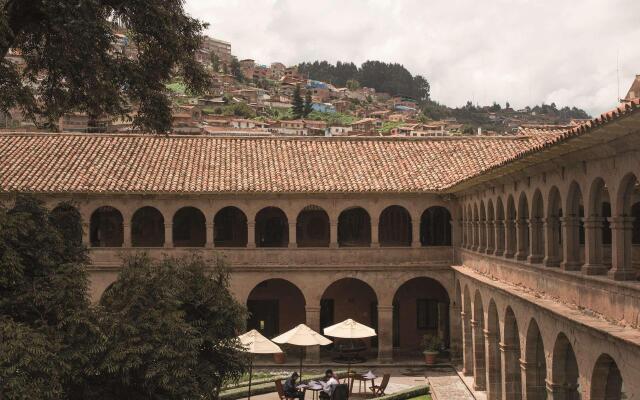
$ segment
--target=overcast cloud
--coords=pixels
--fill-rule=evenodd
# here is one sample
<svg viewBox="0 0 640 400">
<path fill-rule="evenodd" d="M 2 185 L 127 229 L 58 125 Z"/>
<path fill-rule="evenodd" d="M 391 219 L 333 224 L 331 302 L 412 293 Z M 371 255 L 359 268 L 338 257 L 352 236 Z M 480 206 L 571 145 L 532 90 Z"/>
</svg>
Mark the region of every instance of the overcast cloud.
<svg viewBox="0 0 640 400">
<path fill-rule="evenodd" d="M 433 99 L 451 106 L 463 105 L 468 99 L 480 104 L 508 101 L 516 107 L 544 102 L 582 107 L 594 116 L 615 107 L 618 92 L 617 59 L 619 54 L 620 95 L 624 96 L 636 74 L 640 74 L 640 0 L 441 0 L 435 1 L 421 0 L 187 0 L 187 9 L 194 16 L 211 24 L 208 34 L 232 42 L 232 52 L 240 58 L 252 58 L 263 64 L 279 61 L 288 64 L 317 60 L 362 62 L 371 59 L 402 63 L 414 74 L 422 74 L 429 80 Z"/>
</svg>

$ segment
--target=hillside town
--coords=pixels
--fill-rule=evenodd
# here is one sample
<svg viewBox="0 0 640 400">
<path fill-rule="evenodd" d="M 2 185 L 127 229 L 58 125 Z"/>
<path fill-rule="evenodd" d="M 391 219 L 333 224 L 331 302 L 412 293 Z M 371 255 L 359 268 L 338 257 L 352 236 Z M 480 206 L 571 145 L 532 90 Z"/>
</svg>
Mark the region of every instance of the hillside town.
<svg viewBox="0 0 640 400">
<path fill-rule="evenodd" d="M 508 103 L 503 106 L 496 103 L 486 106 L 475 105 L 471 102 L 460 108 L 449 108 L 428 99 L 415 99 L 379 91 L 374 88 L 362 86 L 355 80 L 348 81 L 345 87 L 314 79 L 295 65 L 288 66 L 280 62 L 262 64 L 252 59 L 237 59 L 232 53 L 231 42 L 205 36 L 195 59 L 205 67 L 212 79 L 212 85 L 206 95 L 199 96 L 190 94 L 179 78 L 167 85 L 172 101 L 172 134 L 235 136 L 357 136 L 422 137 L 476 135 L 492 136 L 501 135 L 517 135 L 524 130 L 537 129 L 558 129 L 580 125 L 591 118 L 588 114 L 576 108 L 559 110 L 555 104 L 515 109 Z M 62 132 L 90 132 L 125 133 L 135 131 L 133 116 L 137 113 L 136 104 L 131 104 L 128 115 L 116 117 L 104 115 L 92 121 L 85 112 L 69 112 L 58 121 L 56 129 Z M 0 131 L 26 131 L 51 130 L 24 116 L 20 110 L 16 109 L 4 114 L 0 113 Z M 116 32 L 113 51 L 134 60 L 138 54 L 125 32 Z M 623 101 L 630 101 L 640 96 L 640 75 Z M 6 58 L 19 66 L 24 63 L 18 50 L 10 50 Z"/>
</svg>

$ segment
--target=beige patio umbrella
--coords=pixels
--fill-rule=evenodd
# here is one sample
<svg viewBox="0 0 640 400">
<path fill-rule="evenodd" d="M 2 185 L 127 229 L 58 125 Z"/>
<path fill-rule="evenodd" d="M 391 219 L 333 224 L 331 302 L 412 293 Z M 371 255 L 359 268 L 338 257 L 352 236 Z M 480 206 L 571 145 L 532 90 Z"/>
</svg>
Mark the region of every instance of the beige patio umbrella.
<svg viewBox="0 0 640 400">
<path fill-rule="evenodd" d="M 247 352 L 252 354 L 250 357 L 249 372 L 248 399 L 250 400 L 251 396 L 252 370 L 253 354 L 266 354 L 281 353 L 282 351 L 279 346 L 274 343 L 254 329 L 238 337 L 239 340 Z"/>
<path fill-rule="evenodd" d="M 300 346 L 300 379 L 302 379 L 302 369 L 303 347 L 313 346 L 317 345 L 324 346 L 332 343 L 331 340 L 314 331 L 305 324 L 300 324 L 294 328 L 280 335 L 273 339 L 273 342 L 281 344 L 288 344 Z"/>
<path fill-rule="evenodd" d="M 342 338 L 352 339 L 373 337 L 377 335 L 375 330 L 352 319 L 348 319 L 328 327 L 323 330 L 323 333 L 328 336 Z M 348 365 L 348 375 L 350 371 L 351 360 L 349 358 Z"/>
</svg>

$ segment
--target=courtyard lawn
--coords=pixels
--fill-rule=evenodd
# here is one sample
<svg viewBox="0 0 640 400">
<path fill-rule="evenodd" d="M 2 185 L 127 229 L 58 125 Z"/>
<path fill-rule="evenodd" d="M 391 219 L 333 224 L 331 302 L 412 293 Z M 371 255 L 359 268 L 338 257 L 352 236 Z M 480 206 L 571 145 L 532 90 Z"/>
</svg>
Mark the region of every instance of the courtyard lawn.
<svg viewBox="0 0 640 400">
<path fill-rule="evenodd" d="M 422 396 L 414 397 L 407 400 L 432 400 L 431 396 L 429 395 L 420 395 Z"/>
</svg>

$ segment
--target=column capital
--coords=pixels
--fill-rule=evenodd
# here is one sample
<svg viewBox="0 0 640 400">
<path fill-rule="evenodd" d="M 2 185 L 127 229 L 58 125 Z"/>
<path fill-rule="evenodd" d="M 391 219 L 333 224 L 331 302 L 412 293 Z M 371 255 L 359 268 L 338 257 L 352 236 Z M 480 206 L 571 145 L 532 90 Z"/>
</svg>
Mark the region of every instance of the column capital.
<svg viewBox="0 0 640 400">
<path fill-rule="evenodd" d="M 525 220 L 526 222 L 527 223 L 531 225 L 542 225 L 543 223 L 543 219 L 541 218 L 530 218 Z"/>
<path fill-rule="evenodd" d="M 632 228 L 632 224 L 635 219 L 636 218 L 624 216 L 619 216 L 617 217 L 611 217 L 607 218 L 608 222 L 610 222 L 611 229 L 622 230 L 631 230 Z"/>
<path fill-rule="evenodd" d="M 502 342 L 499 343 L 499 348 L 501 352 L 506 353 L 514 353 L 519 351 L 519 347 L 515 345 L 508 345 Z"/>
<path fill-rule="evenodd" d="M 503 220 L 494 220 L 493 223 L 494 226 L 499 227 L 503 226 L 505 225 L 505 221 Z"/>
<path fill-rule="evenodd" d="M 563 217 L 558 218 L 562 224 L 563 227 L 573 227 L 578 225 L 579 223 L 579 217 L 573 216 L 567 216 Z"/>
<path fill-rule="evenodd" d="M 487 329 L 483 329 L 483 333 L 485 338 L 494 338 L 498 336 L 497 332 L 491 331 Z"/>
<path fill-rule="evenodd" d="M 319 313 L 321 309 L 321 307 L 319 306 L 305 306 L 305 309 L 306 313 Z"/>
<path fill-rule="evenodd" d="M 392 306 L 394 305 L 378 305 L 377 308 L 379 312 L 393 312 L 394 307 Z"/>
<path fill-rule="evenodd" d="M 586 217 L 582 218 L 582 221 L 585 229 L 601 229 L 605 220 L 604 218 L 596 216 L 592 216 L 590 217 Z"/>
<path fill-rule="evenodd" d="M 470 325 L 475 328 L 476 327 L 480 326 L 480 322 L 474 319 L 471 319 L 470 321 Z"/>
</svg>

